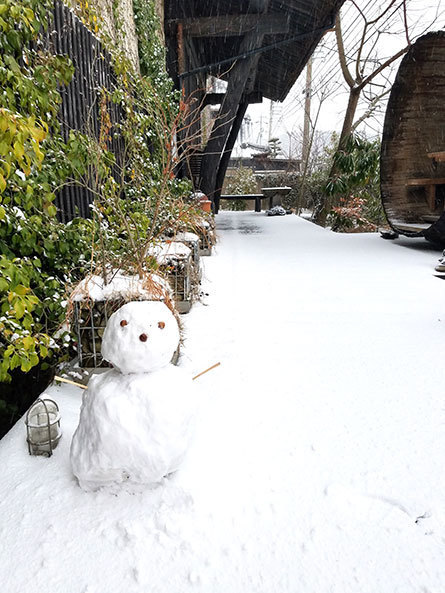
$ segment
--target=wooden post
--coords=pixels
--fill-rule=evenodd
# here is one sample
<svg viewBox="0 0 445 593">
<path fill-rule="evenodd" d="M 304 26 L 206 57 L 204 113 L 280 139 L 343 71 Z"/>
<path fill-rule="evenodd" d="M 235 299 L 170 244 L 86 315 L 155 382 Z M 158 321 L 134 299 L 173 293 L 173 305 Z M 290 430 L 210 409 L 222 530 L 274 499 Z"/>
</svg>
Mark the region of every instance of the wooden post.
<svg viewBox="0 0 445 593">
<path fill-rule="evenodd" d="M 436 185 L 430 184 L 432 185 L 428 185 L 425 187 L 427 194 L 427 200 L 431 211 L 435 211 L 436 190 Z"/>
<path fill-rule="evenodd" d="M 234 66 L 230 73 L 229 78 L 227 92 L 225 96 L 209 140 L 205 149 L 202 163 L 201 176 L 203 180 L 202 189 L 205 194 L 212 200 L 214 199 L 215 190 L 217 189 L 216 180 L 222 155 L 238 110 L 239 104 L 245 88 L 248 75 L 250 71 L 250 60 L 246 58 Z"/>
<path fill-rule="evenodd" d="M 177 42 L 178 64 L 178 74 L 180 75 L 185 72 L 185 57 L 184 44 L 183 27 L 182 23 L 178 23 L 177 30 Z M 182 83 L 181 90 L 184 91 L 184 83 Z"/>
<path fill-rule="evenodd" d="M 248 106 L 248 102 L 244 102 L 239 105 L 237 114 L 233 122 L 228 139 L 227 140 L 225 148 L 221 156 L 220 162 L 216 178 L 216 187 L 214 197 L 214 209 L 215 215 L 219 210 L 219 206 L 220 198 L 225 177 L 231 154 Z"/>
<path fill-rule="evenodd" d="M 225 151 L 233 125 L 237 120 L 237 115 L 242 96 L 253 91 L 257 72 L 257 66 L 260 58 L 259 54 L 255 54 L 237 61 L 231 68 L 228 77 L 228 86 L 213 130 L 204 152 L 201 169 L 202 184 L 201 189 L 212 201 L 218 198 L 217 192 L 218 188 L 217 182 L 218 172 L 221 171 L 219 177 L 224 170 L 224 164 L 220 170 L 221 160 L 226 152 L 230 158 L 231 148 L 227 147 L 227 151 Z M 239 54 L 261 47 L 265 32 L 254 30 L 245 35 L 240 45 Z M 269 0 L 251 0 L 249 4 L 254 12 L 262 14 L 267 11 Z"/>
</svg>

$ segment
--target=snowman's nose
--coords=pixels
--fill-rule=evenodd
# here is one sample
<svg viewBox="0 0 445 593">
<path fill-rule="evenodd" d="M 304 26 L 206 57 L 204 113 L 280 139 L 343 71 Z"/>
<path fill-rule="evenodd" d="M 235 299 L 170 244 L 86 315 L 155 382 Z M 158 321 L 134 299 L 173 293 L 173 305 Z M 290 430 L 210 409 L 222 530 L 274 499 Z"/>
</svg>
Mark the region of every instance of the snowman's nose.
<svg viewBox="0 0 445 593">
<path fill-rule="evenodd" d="M 148 337 L 145 333 L 144 333 L 139 336 L 140 341 L 145 342 L 147 341 Z"/>
</svg>

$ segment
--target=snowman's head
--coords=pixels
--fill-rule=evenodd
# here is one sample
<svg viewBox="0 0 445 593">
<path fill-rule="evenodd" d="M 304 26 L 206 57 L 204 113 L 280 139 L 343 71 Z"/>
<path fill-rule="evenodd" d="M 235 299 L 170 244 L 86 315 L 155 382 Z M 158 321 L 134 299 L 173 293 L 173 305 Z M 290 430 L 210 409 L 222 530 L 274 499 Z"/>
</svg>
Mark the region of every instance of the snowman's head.
<svg viewBox="0 0 445 593">
<path fill-rule="evenodd" d="M 125 304 L 110 317 L 103 336 L 101 352 L 104 358 L 123 374 L 151 372 L 169 364 L 175 351 L 178 346 L 180 338 L 178 323 L 174 316 L 164 303 L 157 301 L 136 301 Z"/>
</svg>

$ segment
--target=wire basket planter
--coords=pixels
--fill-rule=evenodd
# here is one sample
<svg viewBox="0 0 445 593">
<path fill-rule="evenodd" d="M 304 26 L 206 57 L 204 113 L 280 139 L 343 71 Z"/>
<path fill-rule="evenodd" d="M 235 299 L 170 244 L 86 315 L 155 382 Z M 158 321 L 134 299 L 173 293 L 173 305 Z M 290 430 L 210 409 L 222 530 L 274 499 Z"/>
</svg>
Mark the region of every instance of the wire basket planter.
<svg viewBox="0 0 445 593">
<path fill-rule="evenodd" d="M 199 293 L 202 276 L 202 270 L 200 254 L 200 241 L 198 235 L 190 232 L 181 232 L 176 234 L 176 240 L 177 240 L 183 243 L 191 250 L 192 254 L 191 286 L 192 300 L 195 301 L 199 298 Z"/>
<path fill-rule="evenodd" d="M 161 244 L 154 246 L 150 249 L 150 255 L 155 258 L 158 265 L 159 272 L 165 277 L 172 291 L 174 300 L 179 313 L 188 313 L 193 303 L 193 291 L 192 287 L 193 269 L 193 265 L 192 250 L 182 242 L 176 241 L 166 241 Z"/>
<path fill-rule="evenodd" d="M 76 335 L 77 345 L 78 363 L 80 367 L 94 368 L 111 366 L 102 358 L 101 351 L 101 345 L 103 334 L 109 318 L 112 314 L 128 301 L 123 298 L 114 299 L 112 300 L 83 302 L 74 302 L 74 326 Z"/>
<path fill-rule="evenodd" d="M 199 252 L 200 256 L 210 256 L 212 252 L 212 248 L 215 243 L 215 235 L 214 224 L 213 219 L 210 220 L 213 222 L 206 221 L 202 221 L 202 223 L 195 228 L 196 233 L 199 238 Z"/>
<path fill-rule="evenodd" d="M 191 250 L 192 254 L 192 261 L 193 265 L 196 269 L 200 269 L 200 239 L 198 235 L 194 233 L 190 232 L 180 232 L 175 235 L 175 240 L 180 242 L 187 246 Z"/>
</svg>

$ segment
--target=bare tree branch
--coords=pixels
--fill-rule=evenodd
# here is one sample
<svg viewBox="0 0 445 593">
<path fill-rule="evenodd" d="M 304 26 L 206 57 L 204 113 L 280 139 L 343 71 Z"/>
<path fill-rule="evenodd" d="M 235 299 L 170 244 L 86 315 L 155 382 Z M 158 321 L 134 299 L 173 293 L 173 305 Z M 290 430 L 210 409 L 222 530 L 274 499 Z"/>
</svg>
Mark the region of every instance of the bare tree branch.
<svg viewBox="0 0 445 593">
<path fill-rule="evenodd" d="M 405 31 L 407 43 L 409 45 L 411 44 L 409 32 L 408 21 L 407 17 L 407 13 L 406 0 L 404 0 L 403 5 L 403 15 Z"/>
<path fill-rule="evenodd" d="M 336 16 L 335 31 L 336 37 L 340 64 L 343 76 L 346 82 L 351 89 L 355 86 L 355 81 L 352 76 L 347 66 L 345 53 L 342 33 L 341 28 L 341 21 L 340 12 Z"/>
<path fill-rule="evenodd" d="M 380 94 L 375 96 L 370 102 L 368 109 L 356 120 L 352 126 L 352 133 L 356 130 L 360 124 L 373 115 L 377 108 L 378 108 L 381 101 L 385 96 L 389 94 L 391 89 L 388 89 Z"/>
<path fill-rule="evenodd" d="M 359 86 L 360 89 L 362 89 L 368 84 L 379 74 L 384 70 L 391 64 L 403 55 L 412 47 L 408 45 L 395 54 L 389 58 L 379 67 L 364 79 Z"/>
</svg>

